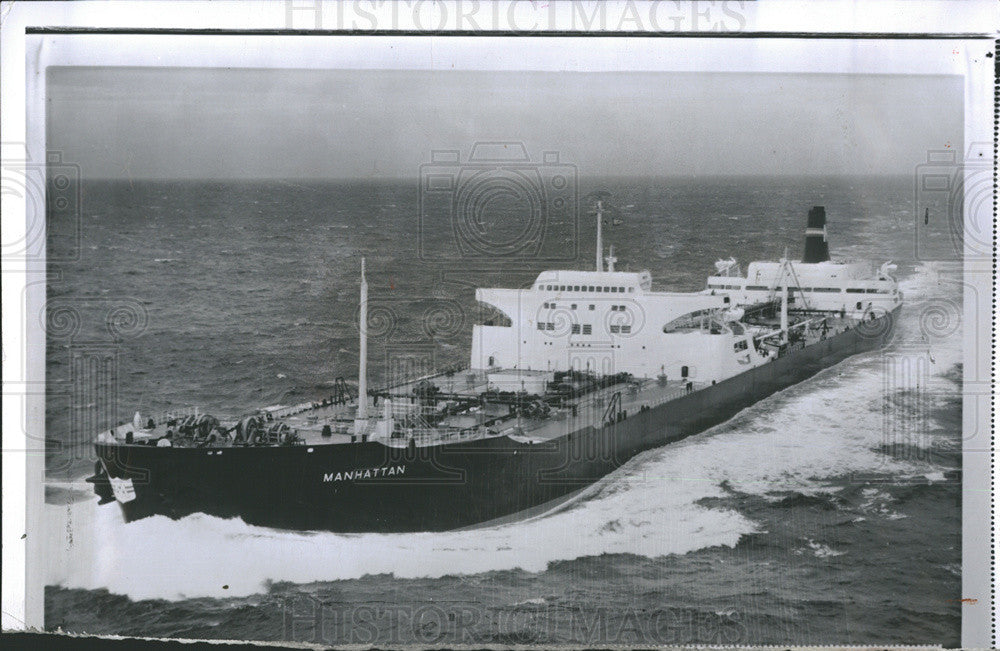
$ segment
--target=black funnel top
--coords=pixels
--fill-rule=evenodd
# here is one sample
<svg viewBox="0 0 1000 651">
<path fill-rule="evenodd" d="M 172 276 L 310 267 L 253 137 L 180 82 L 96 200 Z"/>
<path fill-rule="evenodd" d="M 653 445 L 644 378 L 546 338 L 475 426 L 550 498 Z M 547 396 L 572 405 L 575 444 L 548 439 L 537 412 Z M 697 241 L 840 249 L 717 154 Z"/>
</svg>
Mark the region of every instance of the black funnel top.
<svg viewBox="0 0 1000 651">
<path fill-rule="evenodd" d="M 805 251 L 802 259 L 802 263 L 816 263 L 830 260 L 828 244 L 826 240 L 826 231 L 825 227 L 826 221 L 825 210 L 824 206 L 815 206 L 808 213 L 805 242 Z"/>
</svg>

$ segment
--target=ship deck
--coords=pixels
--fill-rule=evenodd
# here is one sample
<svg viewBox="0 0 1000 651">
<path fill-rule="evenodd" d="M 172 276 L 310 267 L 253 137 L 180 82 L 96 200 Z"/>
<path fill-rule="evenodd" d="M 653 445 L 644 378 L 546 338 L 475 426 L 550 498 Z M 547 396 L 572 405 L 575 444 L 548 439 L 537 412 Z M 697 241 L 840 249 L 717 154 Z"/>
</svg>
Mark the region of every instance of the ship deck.
<svg viewBox="0 0 1000 651">
<path fill-rule="evenodd" d="M 651 407 L 681 396 L 688 392 L 701 388 L 705 384 L 681 380 L 636 379 L 591 391 L 579 397 L 566 399 L 546 417 L 533 417 L 511 414 L 507 405 L 490 403 L 474 411 L 446 417 L 437 427 L 428 432 L 414 431 L 413 436 L 419 444 L 446 441 L 466 440 L 491 435 L 506 435 L 525 442 L 544 442 L 590 425 L 600 425 L 616 393 L 621 395 L 620 400 L 613 413 L 635 414 L 642 406 Z M 398 396 L 409 395 L 422 382 L 431 382 L 444 393 L 455 396 L 463 395 L 476 400 L 488 387 L 486 372 L 467 369 L 453 377 L 438 376 L 405 383 L 393 388 L 392 393 Z M 459 374 L 463 378 L 461 382 L 454 380 Z M 479 431 L 485 425 L 487 432 Z M 465 386 L 455 389 L 460 383 Z"/>
<path fill-rule="evenodd" d="M 370 422 L 384 415 L 386 398 L 390 398 L 393 415 L 421 413 L 421 391 L 426 395 L 430 386 L 435 399 L 422 401 L 433 411 L 452 404 L 455 413 L 433 419 L 433 425 L 419 426 L 420 418 L 411 418 L 391 436 L 369 427 L 362 436 L 355 433 L 356 401 L 335 403 L 333 398 L 290 406 L 276 405 L 259 410 L 269 427 L 284 422 L 297 434 L 297 444 L 312 445 L 348 444 L 366 439 L 400 447 L 409 445 L 428 446 L 505 435 L 522 442 L 539 443 L 559 437 L 589 426 L 598 426 L 616 418 L 631 415 L 644 408 L 651 408 L 705 387 L 706 383 L 677 379 L 631 379 L 558 401 L 545 416 L 527 416 L 517 406 L 518 399 L 512 392 L 504 396 L 494 393 L 489 401 L 481 398 L 491 388 L 487 371 L 465 369 L 440 373 L 403 382 L 377 392 L 380 397 L 370 402 L 369 413 Z M 170 433 L 176 434 L 177 426 L 168 424 L 170 417 L 177 418 L 195 413 L 190 412 L 154 417 L 154 428 L 137 428 L 130 421 L 104 432 L 98 439 L 108 443 L 126 444 L 129 433 L 134 444 L 154 445 Z M 232 439 L 201 443 L 175 437 L 172 446 L 217 448 L 233 446 Z M 830 333 L 837 333 L 858 323 L 853 319 L 826 315 Z M 806 329 L 806 336 L 791 347 L 799 349 L 822 337 L 819 332 Z M 755 326 L 765 333 L 775 324 L 764 320 Z M 221 419 L 222 427 L 233 428 L 238 420 Z M 541 372 L 510 370 L 506 373 L 524 373 L 526 377 Z"/>
<path fill-rule="evenodd" d="M 516 414 L 508 405 L 490 402 L 445 417 L 433 427 L 405 428 L 403 437 L 381 437 L 370 431 L 367 440 L 380 440 L 391 446 L 407 446 L 412 438 L 417 446 L 426 446 L 503 435 L 525 442 L 540 442 L 561 436 L 589 425 L 600 425 L 616 393 L 620 393 L 620 403 L 613 412 L 631 414 L 644 406 L 651 407 L 675 398 L 705 385 L 684 380 L 633 380 L 592 391 L 576 398 L 567 399 L 552 409 L 547 417 L 530 417 Z M 288 406 L 278 405 L 261 410 L 272 415 L 269 424 L 284 423 L 295 430 L 302 445 L 350 444 L 361 439 L 354 434 L 354 420 L 357 409 L 356 403 L 324 405 L 320 402 Z M 485 371 L 467 369 L 450 376 L 442 375 L 420 378 L 391 388 L 394 404 L 418 402 L 412 391 L 419 385 L 432 384 L 450 397 L 463 397 L 476 401 L 488 387 Z M 134 427 L 130 421 L 111 430 L 116 442 L 123 443 L 130 431 L 135 444 L 153 444 L 178 428 L 167 425 L 167 417 L 160 417 L 152 429 Z M 197 445 L 206 448 L 233 446 L 231 440 Z M 381 414 L 383 399 L 370 406 L 370 416 Z M 236 421 L 222 420 L 222 425 L 232 427 Z M 323 436 L 324 426 L 329 426 L 331 434 Z M 174 445 L 186 445 L 174 437 Z"/>
</svg>

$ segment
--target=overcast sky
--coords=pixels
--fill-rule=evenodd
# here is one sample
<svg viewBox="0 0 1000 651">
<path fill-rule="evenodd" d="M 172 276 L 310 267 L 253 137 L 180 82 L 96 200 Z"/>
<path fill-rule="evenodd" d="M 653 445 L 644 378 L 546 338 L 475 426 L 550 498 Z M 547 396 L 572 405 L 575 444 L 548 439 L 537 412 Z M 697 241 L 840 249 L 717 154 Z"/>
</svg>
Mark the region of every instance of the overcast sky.
<svg viewBox="0 0 1000 651">
<path fill-rule="evenodd" d="M 468 149 L 477 140 L 523 141 L 535 160 L 543 151 L 558 150 L 562 161 L 576 164 L 581 175 L 911 174 L 929 151 L 950 147 L 962 152 L 963 89 L 960 77 L 888 75 L 486 72 L 428 71 L 352 71 L 54 67 L 48 69 L 48 150 L 59 150 L 89 178 L 415 178 L 433 149 Z"/>
</svg>

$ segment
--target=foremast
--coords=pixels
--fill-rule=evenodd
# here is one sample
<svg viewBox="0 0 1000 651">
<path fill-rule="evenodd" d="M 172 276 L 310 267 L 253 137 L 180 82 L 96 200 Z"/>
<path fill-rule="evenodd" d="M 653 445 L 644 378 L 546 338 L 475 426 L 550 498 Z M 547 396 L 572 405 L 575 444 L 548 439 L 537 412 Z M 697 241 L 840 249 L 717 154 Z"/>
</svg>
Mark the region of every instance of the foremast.
<svg viewBox="0 0 1000 651">
<path fill-rule="evenodd" d="M 368 286 L 366 278 L 365 260 L 363 256 L 361 262 L 360 296 L 359 311 L 359 360 L 358 383 L 358 401 L 354 429 L 356 435 L 366 434 L 368 430 L 368 401 L 367 378 L 367 323 L 368 301 Z"/>
</svg>

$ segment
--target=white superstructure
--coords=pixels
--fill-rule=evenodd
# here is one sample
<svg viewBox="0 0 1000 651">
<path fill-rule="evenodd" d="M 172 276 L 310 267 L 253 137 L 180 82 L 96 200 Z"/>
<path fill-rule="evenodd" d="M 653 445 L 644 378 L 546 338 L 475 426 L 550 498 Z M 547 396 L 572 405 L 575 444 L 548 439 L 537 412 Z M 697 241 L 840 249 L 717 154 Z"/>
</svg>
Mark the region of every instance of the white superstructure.
<svg viewBox="0 0 1000 651">
<path fill-rule="evenodd" d="M 794 309 L 824 312 L 839 312 L 855 319 L 890 312 L 902 303 L 903 297 L 894 278 L 889 274 L 897 268 L 888 261 L 877 269 L 869 261 L 834 261 L 830 259 L 827 237 L 825 209 L 820 205 L 809 210 L 803 259 L 799 261 L 788 260 L 786 255 L 780 262 L 756 261 L 748 264 L 746 276 L 742 275 L 735 259 L 721 260 L 716 263 L 717 274 L 708 278 L 707 292 L 729 294 L 736 305 L 750 305 L 779 297 L 783 287 Z"/>
<path fill-rule="evenodd" d="M 560 270 L 542 272 L 529 289 L 486 288 L 476 290 L 476 299 L 503 313 L 507 325 L 474 325 L 470 365 L 474 369 L 508 369 L 549 372 L 575 370 L 604 375 L 626 372 L 641 378 L 685 379 L 694 382 L 720 381 L 769 360 L 769 353 L 758 351 L 751 333 L 738 321 L 741 315 L 728 310 L 731 298 L 721 295 L 653 291 L 650 272 L 615 272 L 613 246 L 605 269 L 598 256 L 596 271 Z M 598 202 L 598 239 L 600 243 L 601 206 Z"/>
<path fill-rule="evenodd" d="M 638 378 L 686 379 L 708 383 L 725 379 L 770 360 L 773 352 L 759 343 L 762 337 L 779 331 L 781 344 L 788 341 L 788 311 L 826 313 L 858 319 L 868 318 L 879 310 L 892 311 L 903 301 L 890 271 L 895 267 L 887 263 L 877 270 L 868 262 L 795 262 L 788 260 L 751 262 L 747 276 L 741 276 L 735 260 L 717 262 L 718 274 L 709 278 L 708 289 L 691 293 L 654 291 L 649 271 L 615 272 L 613 251 L 606 259 L 607 269 L 598 261 L 596 271 L 558 270 L 541 272 L 531 287 L 523 289 L 483 288 L 476 290 L 476 299 L 502 313 L 502 320 L 474 326 L 470 365 L 473 369 L 553 372 L 575 370 L 604 375 L 626 372 Z M 742 323 L 743 307 L 762 303 L 781 304 L 781 320 L 770 330 Z M 825 215 L 819 206 L 810 213 L 806 256 L 826 257 Z M 823 318 L 814 314 L 810 326 Z"/>
<path fill-rule="evenodd" d="M 889 312 L 902 303 L 903 298 L 896 281 L 889 273 L 896 267 L 888 262 L 877 269 L 869 262 L 848 262 L 828 261 L 813 263 L 797 261 L 774 262 L 770 261 L 757 261 L 749 263 L 745 277 L 741 274 L 735 260 L 719 261 L 720 274 L 709 277 L 706 292 L 730 295 L 735 305 L 748 305 L 780 297 L 782 283 L 786 284 L 789 298 L 795 310 L 841 312 L 858 319 L 868 312 Z"/>
</svg>

